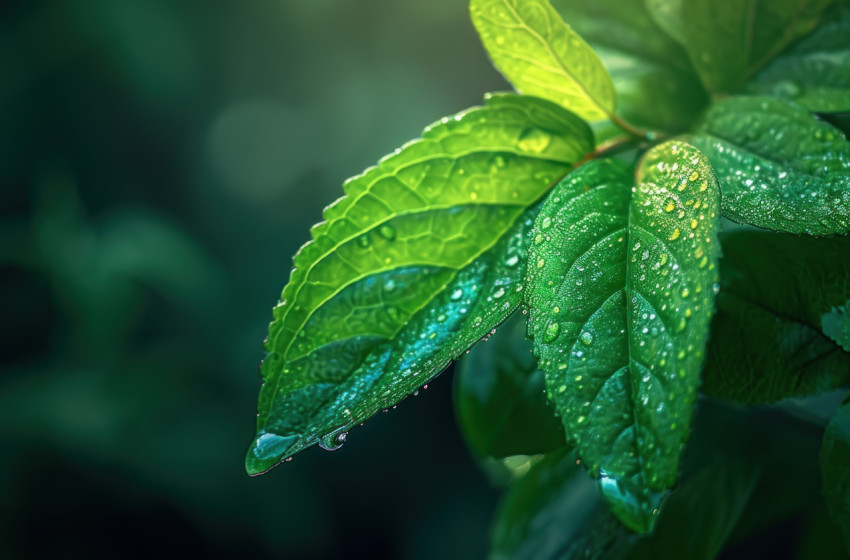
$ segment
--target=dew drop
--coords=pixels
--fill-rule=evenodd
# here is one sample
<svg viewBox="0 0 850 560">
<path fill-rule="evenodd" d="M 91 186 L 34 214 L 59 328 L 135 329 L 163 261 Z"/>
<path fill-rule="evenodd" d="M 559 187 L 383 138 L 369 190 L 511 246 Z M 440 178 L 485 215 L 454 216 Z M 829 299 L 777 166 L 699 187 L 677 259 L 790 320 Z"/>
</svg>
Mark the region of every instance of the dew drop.
<svg viewBox="0 0 850 560">
<path fill-rule="evenodd" d="M 583 331 L 579 337 L 580 342 L 586 346 L 591 346 L 594 341 L 594 334 L 589 331 Z"/>
<path fill-rule="evenodd" d="M 556 322 L 551 322 L 547 327 L 544 334 L 543 339 L 543 343 L 550 343 L 554 341 L 558 336 L 560 332 L 560 324 Z"/>
<path fill-rule="evenodd" d="M 384 238 L 388 240 L 394 240 L 396 236 L 396 229 L 389 225 L 385 224 L 379 227 L 378 233 Z"/>
</svg>

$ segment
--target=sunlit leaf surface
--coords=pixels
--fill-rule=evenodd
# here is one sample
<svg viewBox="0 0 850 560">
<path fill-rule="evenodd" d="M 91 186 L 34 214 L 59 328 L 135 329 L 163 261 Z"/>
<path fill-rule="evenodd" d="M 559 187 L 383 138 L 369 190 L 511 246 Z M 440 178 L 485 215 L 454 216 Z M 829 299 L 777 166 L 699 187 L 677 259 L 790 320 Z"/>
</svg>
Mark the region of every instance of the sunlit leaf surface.
<svg viewBox="0 0 850 560">
<path fill-rule="evenodd" d="M 470 5 L 471 17 L 481 39 L 494 64 L 519 92 L 552 100 L 588 120 L 601 120 L 613 113 L 615 104 L 614 88 L 610 77 L 598 56 L 584 40 L 567 25 L 547 0 L 471 0 Z"/>
<path fill-rule="evenodd" d="M 452 360 L 501 321 L 519 304 L 524 257 L 524 236 L 534 214 L 529 208 L 592 147 L 592 135 L 586 123 L 546 100 L 510 95 L 488 97 L 485 107 L 474 108 L 427 128 L 421 140 L 414 141 L 345 185 L 346 196 L 324 211 L 325 221 L 312 228 L 313 239 L 294 258 L 295 268 L 274 312 L 261 371 L 264 381 L 259 400 L 258 433 L 245 461 L 249 473 L 260 473 L 303 448 L 322 442 L 327 448 L 339 445 L 343 433 L 383 409 L 392 406 L 441 371 Z"/>
</svg>

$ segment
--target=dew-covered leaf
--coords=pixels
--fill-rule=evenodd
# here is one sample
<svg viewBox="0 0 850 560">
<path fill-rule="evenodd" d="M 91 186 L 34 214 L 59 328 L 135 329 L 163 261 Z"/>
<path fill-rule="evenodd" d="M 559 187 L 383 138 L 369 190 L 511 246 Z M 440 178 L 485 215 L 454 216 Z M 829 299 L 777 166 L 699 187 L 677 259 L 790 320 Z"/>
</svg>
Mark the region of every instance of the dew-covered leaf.
<svg viewBox="0 0 850 560">
<path fill-rule="evenodd" d="M 261 372 L 264 382 L 259 398 L 258 433 L 245 461 L 249 473 L 263 472 L 285 457 L 323 440 L 328 447 L 339 444 L 339 435 L 414 391 L 511 313 L 520 300 L 519 290 L 525 258 L 523 239 L 534 211 L 528 209 L 562 175 L 593 146 L 591 132 L 583 121 L 546 100 L 510 95 L 489 96 L 485 106 L 474 108 L 430 126 L 421 137 L 345 184 L 346 196 L 324 210 L 325 221 L 312 228 L 313 239 L 295 255 L 293 272 L 274 311 Z"/>
<path fill-rule="evenodd" d="M 493 334 L 487 342 L 478 344 L 458 365 L 455 383 L 455 407 L 459 424 L 469 445 L 478 455 L 500 458 L 520 454 L 529 455 L 550 452 L 566 445 L 563 428 L 544 392 L 544 375 L 531 353 L 532 345 L 525 335 L 525 317 L 521 314 L 515 314 Z"/>
<path fill-rule="evenodd" d="M 828 21 L 788 51 L 775 59 L 747 85 L 747 91 L 756 94 L 770 95 L 793 101 L 814 112 L 827 113 L 831 112 L 850 111 L 850 26 L 850 9 L 839 14 L 835 21 Z"/>
<path fill-rule="evenodd" d="M 598 0 L 591 2 L 580 0 L 553 0 L 552 5 L 569 25 L 588 42 L 600 58 L 611 76 L 617 96 L 617 112 L 628 121 L 636 125 L 669 130 L 683 130 L 692 122 L 708 102 L 706 92 L 694 72 L 681 46 L 667 36 L 649 16 L 642 1 Z"/>
<path fill-rule="evenodd" d="M 850 381 L 850 353 L 843 351 L 822 329 L 822 323 L 835 307 L 850 299 L 850 236 L 821 239 L 760 231 L 738 231 L 721 236 L 723 256 L 720 262 L 721 285 L 717 300 L 717 312 L 712 323 L 702 390 L 710 396 L 745 403 L 770 403 L 789 397 L 821 393 L 842 386 Z"/>
<path fill-rule="evenodd" d="M 590 46 L 564 22 L 547 0 L 471 0 L 470 7 L 472 21 L 494 65 L 519 92 L 548 99 L 560 104 L 589 121 L 605 119 L 614 112 L 615 96 L 611 79 L 599 58 Z"/>
<path fill-rule="evenodd" d="M 717 104 L 711 108 L 696 132 L 685 139 L 697 147 L 708 157 L 721 185 L 723 215 L 735 221 L 773 230 L 816 235 L 842 234 L 850 231 L 850 144 L 839 130 L 814 117 L 804 107 L 778 99 L 763 97 L 733 97 Z"/>
<path fill-rule="evenodd" d="M 713 92 L 734 92 L 749 78 L 795 40 L 814 29 L 822 12 L 833 0 L 774 0 L 766 3 L 753 0 L 728 0 L 721 2 L 714 0 L 647 0 L 646 4 L 653 18 L 672 37 L 682 44 L 706 87 Z"/>
<path fill-rule="evenodd" d="M 530 308 L 529 329 L 546 376 L 547 391 L 562 417 L 568 439 L 593 475 L 599 477 L 602 490 L 622 521 L 641 533 L 652 528 L 652 513 L 663 491 L 675 484 L 680 451 L 687 438 L 713 303 L 713 288 L 716 278 L 719 189 L 707 161 L 695 148 L 680 142 L 669 142 L 653 148 L 639 164 L 635 180 L 628 164 L 613 160 L 593 160 L 567 176 L 550 194 L 536 219 L 527 270 L 526 303 Z"/>
<path fill-rule="evenodd" d="M 824 497 L 833 520 L 839 525 L 844 535 L 845 544 L 850 553 L 850 404 L 846 400 L 836 411 L 827 426 L 824 435 L 820 455 L 821 474 Z"/>
</svg>

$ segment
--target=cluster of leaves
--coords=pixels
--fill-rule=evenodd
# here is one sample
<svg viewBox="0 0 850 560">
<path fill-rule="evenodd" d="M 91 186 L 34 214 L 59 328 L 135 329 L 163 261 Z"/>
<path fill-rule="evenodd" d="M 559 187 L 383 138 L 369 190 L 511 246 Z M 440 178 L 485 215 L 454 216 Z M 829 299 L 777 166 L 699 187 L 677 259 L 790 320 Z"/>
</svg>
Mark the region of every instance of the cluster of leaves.
<svg viewBox="0 0 850 560">
<path fill-rule="evenodd" d="M 680 511 L 714 492 L 730 496 L 725 510 L 699 524 L 705 557 L 717 553 L 757 484 L 752 469 L 725 460 L 697 461 L 675 492 L 699 394 L 744 403 L 769 403 L 844 387 L 850 379 L 850 145 L 826 115 L 850 111 L 850 9 L 829 0 L 775 2 L 642 0 L 472 0 L 470 16 L 493 62 L 519 93 L 486 95 L 484 104 L 430 125 L 423 134 L 344 185 L 346 195 L 327 208 L 310 241 L 294 257 L 294 270 L 277 306 L 265 346 L 256 438 L 247 455 L 247 471 L 258 474 L 313 444 L 335 449 L 349 429 L 413 393 L 482 338 L 499 337 L 463 362 L 457 385 L 457 416 L 471 446 L 481 457 L 545 454 L 509 492 L 497 537 L 497 554 L 522 556 L 522 540 L 509 544 L 517 515 L 532 516 L 563 493 L 573 509 L 574 530 L 561 532 L 557 551 L 527 552 L 528 557 L 634 552 L 617 534 L 651 533 L 662 508 Z M 825 494 L 835 518 L 849 531 L 850 405 L 843 405 L 829 423 L 821 456 Z M 655 540 L 682 534 L 683 516 L 671 514 Z M 497 333 L 494 329 L 521 307 L 523 311 Z M 578 461 L 593 477 L 573 475 Z M 636 549 L 656 546 L 642 539 Z"/>
</svg>

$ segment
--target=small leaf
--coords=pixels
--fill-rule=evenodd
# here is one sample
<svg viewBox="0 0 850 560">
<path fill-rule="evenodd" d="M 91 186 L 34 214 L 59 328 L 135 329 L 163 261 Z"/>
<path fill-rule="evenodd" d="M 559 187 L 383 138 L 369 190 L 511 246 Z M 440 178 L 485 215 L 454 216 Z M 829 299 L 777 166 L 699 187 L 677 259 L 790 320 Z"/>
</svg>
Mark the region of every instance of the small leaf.
<svg viewBox="0 0 850 560">
<path fill-rule="evenodd" d="M 824 435 L 820 455 L 821 473 L 824 497 L 833 520 L 841 527 L 847 548 L 850 553 L 850 404 L 846 401 L 836 411 L 827 426 Z"/>
<path fill-rule="evenodd" d="M 650 530 L 660 493 L 675 483 L 681 448 L 687 438 L 713 305 L 712 285 L 716 282 L 717 240 L 719 193 L 715 179 L 704 157 L 693 146 L 673 141 L 650 150 L 637 169 L 637 186 L 633 188 L 629 165 L 613 160 L 593 160 L 566 177 L 551 193 L 536 220 L 527 271 L 526 303 L 530 306 L 529 329 L 546 375 L 547 390 L 562 418 L 568 438 L 592 474 L 599 477 L 603 492 L 626 524 L 640 533 Z"/>
<path fill-rule="evenodd" d="M 575 457 L 566 449 L 548 454 L 531 468 L 524 477 L 514 482 L 505 495 L 496 513 L 493 524 L 490 560 L 571 560 L 618 557 L 614 550 L 623 550 L 622 536 L 624 532 L 601 498 L 595 484 L 576 467 Z"/>
<path fill-rule="evenodd" d="M 560 104 L 589 121 L 605 119 L 614 112 L 615 96 L 612 82 L 601 61 L 588 44 L 565 23 L 547 0 L 471 0 L 470 7 L 472 20 L 488 53 L 496 67 L 519 92 L 548 99 Z"/>
<path fill-rule="evenodd" d="M 633 124 L 671 130 L 685 130 L 708 103 L 707 94 L 693 70 L 683 49 L 663 32 L 649 16 L 643 2 L 623 2 L 619 0 L 599 0 L 592 2 L 580 0 L 553 0 L 553 6 L 570 26 L 585 39 L 599 56 L 612 78 L 617 98 L 618 113 Z"/>
<path fill-rule="evenodd" d="M 522 240 L 535 212 L 528 208 L 561 176 L 592 147 L 592 133 L 584 122 L 552 103 L 535 98 L 503 95 L 489 97 L 484 107 L 474 108 L 430 126 L 419 139 L 345 184 L 346 196 L 325 210 L 323 222 L 312 228 L 313 239 L 294 258 L 295 268 L 274 312 L 261 371 L 265 382 L 259 395 L 258 435 L 247 456 L 246 468 L 252 475 L 265 471 L 287 456 L 324 440 L 332 448 L 341 434 L 414 391 L 511 313 L 518 303 L 525 254 Z"/>
<path fill-rule="evenodd" d="M 846 351 L 850 353 L 850 299 L 846 304 L 842 306 L 833 307 L 829 312 L 824 314 L 821 320 L 822 329 L 824 334 Z"/>
<path fill-rule="evenodd" d="M 469 445 L 478 455 L 500 458 L 519 454 L 530 455 L 549 452 L 563 447 L 565 443 L 563 428 L 544 392 L 544 375 L 531 354 L 532 344 L 525 336 L 525 316 L 515 314 L 491 336 L 487 342 L 478 345 L 458 364 L 455 388 L 455 407 L 459 423 Z"/>
<path fill-rule="evenodd" d="M 830 391 L 850 381 L 850 354 L 841 350 L 821 329 L 822 317 L 850 297 L 850 237 L 820 239 L 756 231 L 738 231 L 721 237 L 724 256 L 720 261 L 721 285 L 717 300 L 718 311 L 713 321 L 702 390 L 710 396 L 746 403 L 770 403 L 786 398 Z"/>
<path fill-rule="evenodd" d="M 821 113 L 850 111 L 850 43 L 847 38 L 850 34 L 850 11 L 845 11 L 838 16 L 836 21 L 829 21 L 786 53 L 778 57 L 755 77 L 747 86 L 747 91 L 756 94 L 770 95 L 793 101 L 812 111 Z"/>
<path fill-rule="evenodd" d="M 687 136 L 686 140 L 702 150 L 709 159 L 721 185 L 723 215 L 735 221 L 773 230 L 816 235 L 842 234 L 850 231 L 850 145 L 841 132 L 828 124 L 813 117 L 802 107 L 779 99 L 755 97 L 735 97 L 719 103 L 711 108 L 695 134 Z"/>
<path fill-rule="evenodd" d="M 707 89 L 712 92 L 731 92 L 737 90 L 743 82 L 769 62 L 793 41 L 811 31 L 816 25 L 821 13 L 833 0 L 781 0 L 769 2 L 758 2 L 754 0 L 730 0 L 723 2 L 712 0 L 647 0 L 647 7 L 658 24 L 683 45 Z"/>
</svg>

